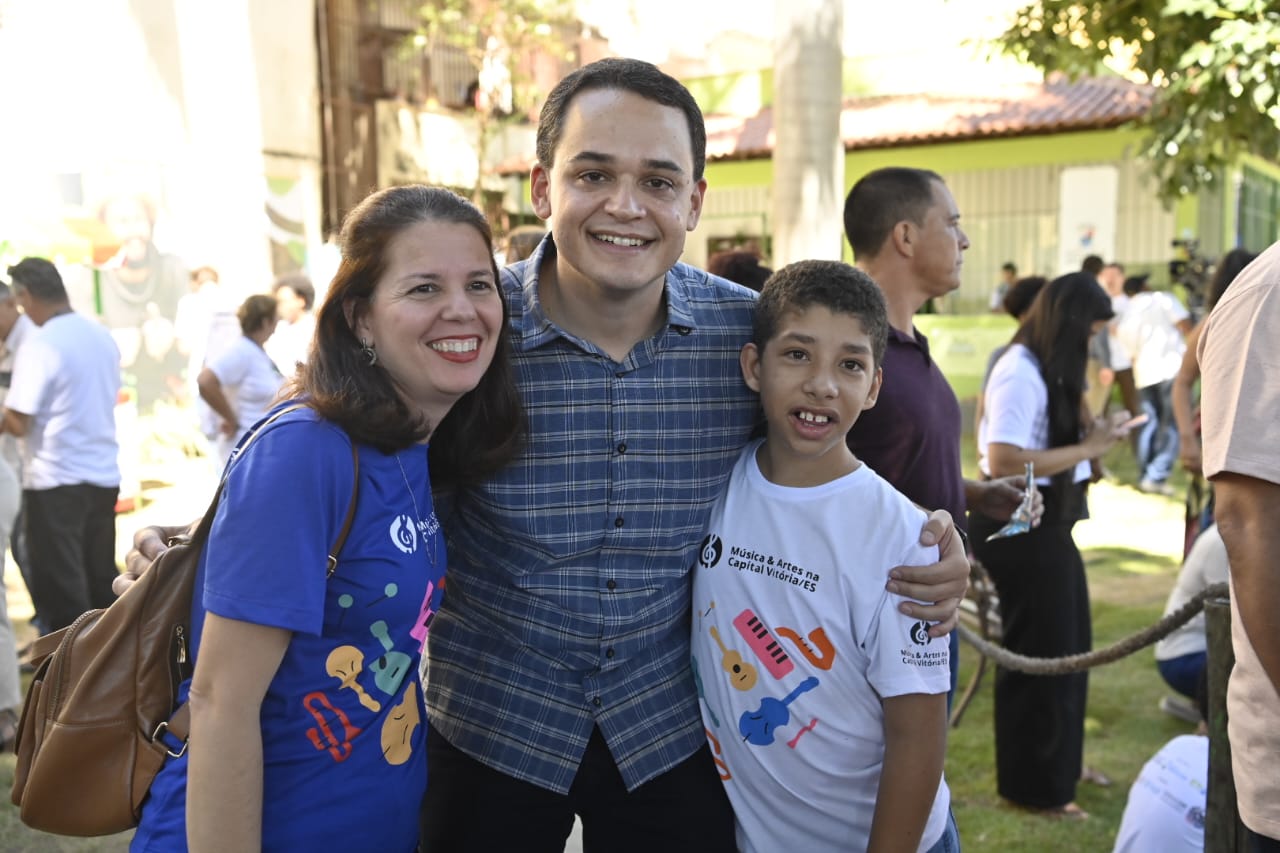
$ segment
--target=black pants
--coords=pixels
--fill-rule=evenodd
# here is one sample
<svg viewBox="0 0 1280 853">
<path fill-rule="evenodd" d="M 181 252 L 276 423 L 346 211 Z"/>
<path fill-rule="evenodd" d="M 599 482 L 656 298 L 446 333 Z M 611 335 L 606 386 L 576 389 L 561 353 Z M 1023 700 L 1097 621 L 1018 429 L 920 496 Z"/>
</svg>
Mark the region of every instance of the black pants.
<svg viewBox="0 0 1280 853">
<path fill-rule="evenodd" d="M 600 731 L 594 731 L 568 795 L 561 795 L 487 767 L 451 745 L 439 732 L 428 726 L 428 788 L 422 811 L 422 853 L 486 853 L 490 851 L 520 851 L 524 853 L 562 853 L 576 814 L 582 818 L 584 850 L 588 853 L 733 853 L 736 849 L 732 812 L 707 746 L 679 765 L 628 793 Z"/>
<path fill-rule="evenodd" d="M 1004 647 L 1031 657 L 1049 658 L 1086 652 L 1091 646 L 1091 621 L 1087 583 L 1082 559 L 1071 536 L 1072 522 L 1045 522 L 1028 533 L 985 543 L 985 538 L 1002 524 L 976 514 L 970 524 L 975 553 L 993 579 L 999 596 Z M 995 729 L 998 792 L 1002 797 L 1025 806 L 1041 808 L 1059 807 L 1073 801 L 1081 771 L 1087 684 L 1087 672 L 1053 676 L 1029 675 L 998 667 L 995 679 Z"/>
<path fill-rule="evenodd" d="M 1247 842 L 1247 850 L 1251 853 L 1280 853 L 1280 839 L 1273 839 L 1259 834 L 1244 826 Z"/>
<path fill-rule="evenodd" d="M 115 562 L 115 508 L 119 489 L 79 484 L 25 492 L 25 528 L 30 591 L 34 607 L 49 632 L 67 626 L 86 610 L 109 606 L 115 598 L 110 586 L 118 571 Z"/>
</svg>

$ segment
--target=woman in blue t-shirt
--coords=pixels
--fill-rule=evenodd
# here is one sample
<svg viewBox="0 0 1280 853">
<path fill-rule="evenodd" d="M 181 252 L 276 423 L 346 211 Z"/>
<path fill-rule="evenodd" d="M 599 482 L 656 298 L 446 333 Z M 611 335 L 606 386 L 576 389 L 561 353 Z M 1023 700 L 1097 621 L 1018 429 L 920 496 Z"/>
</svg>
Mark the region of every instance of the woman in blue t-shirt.
<svg viewBox="0 0 1280 853">
<path fill-rule="evenodd" d="M 430 491 L 484 477 L 511 458 L 522 438 L 523 420 L 511 375 L 504 303 L 500 296 L 489 228 L 477 208 L 447 190 L 413 186 L 377 191 L 348 215 L 342 233 L 343 259 L 319 314 L 308 361 L 288 391 L 294 408 L 267 423 L 231 456 L 221 502 L 197 574 L 190 642 L 195 674 L 180 690 L 191 711 L 189 750 L 168 762 L 153 784 L 131 849 L 136 850 L 415 850 L 418 838 L 418 810 L 428 780 L 419 663 L 431 619 L 441 599 L 447 558 Z M 325 577 L 328 556 L 355 494 L 354 520 L 331 577 Z"/>
</svg>

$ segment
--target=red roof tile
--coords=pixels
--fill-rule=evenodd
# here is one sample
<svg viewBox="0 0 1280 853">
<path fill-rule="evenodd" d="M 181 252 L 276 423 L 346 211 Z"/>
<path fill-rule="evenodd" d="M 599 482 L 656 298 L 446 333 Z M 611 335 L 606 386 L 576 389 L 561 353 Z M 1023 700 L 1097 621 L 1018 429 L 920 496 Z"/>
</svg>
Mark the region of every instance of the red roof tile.
<svg viewBox="0 0 1280 853">
<path fill-rule="evenodd" d="M 1082 78 L 1073 82 L 1058 74 L 1043 83 L 1011 86 L 992 93 L 968 95 L 899 95 L 845 100 L 841 118 L 841 131 L 846 150 L 892 147 L 913 144 L 1034 135 L 1115 127 L 1145 115 L 1151 106 L 1153 89 L 1116 78 Z M 746 120 L 708 115 L 708 160 L 768 157 L 774 145 L 772 108 L 767 108 Z"/>
</svg>

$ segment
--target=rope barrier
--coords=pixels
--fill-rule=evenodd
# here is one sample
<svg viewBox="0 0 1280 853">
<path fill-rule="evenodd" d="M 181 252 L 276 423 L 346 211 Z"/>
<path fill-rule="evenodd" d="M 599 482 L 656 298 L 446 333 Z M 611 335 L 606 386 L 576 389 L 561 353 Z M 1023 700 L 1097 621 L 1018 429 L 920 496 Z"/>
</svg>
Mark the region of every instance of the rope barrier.
<svg viewBox="0 0 1280 853">
<path fill-rule="evenodd" d="M 1058 675 L 1081 671 L 1115 661 L 1162 639 L 1186 623 L 1202 610 L 1207 599 L 1228 596 L 1228 584 L 1220 583 L 1205 587 L 1177 610 L 1165 616 L 1154 624 L 1107 647 L 1079 654 L 1056 658 L 1036 658 L 1018 654 L 978 636 L 962 623 L 958 627 L 961 638 L 999 666 L 1032 675 Z"/>
</svg>

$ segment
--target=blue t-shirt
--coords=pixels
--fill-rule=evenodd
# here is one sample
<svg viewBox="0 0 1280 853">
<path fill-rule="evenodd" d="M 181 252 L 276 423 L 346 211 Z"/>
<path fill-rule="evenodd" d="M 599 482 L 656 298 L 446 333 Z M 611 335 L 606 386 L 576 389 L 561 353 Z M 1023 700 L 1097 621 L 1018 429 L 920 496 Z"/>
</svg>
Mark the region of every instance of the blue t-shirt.
<svg viewBox="0 0 1280 853">
<path fill-rule="evenodd" d="M 192 620 L 192 655 L 197 661 L 205 612 L 294 632 L 262 705 L 264 775 L 263 850 L 415 850 L 419 811 L 427 780 L 424 721 L 418 667 L 429 624 L 443 594 L 445 551 L 430 495 L 425 445 L 390 454 L 360 445 L 360 480 L 356 513 L 334 575 L 326 581 L 326 555 L 337 537 L 351 499 L 353 470 L 350 439 L 337 427 L 304 408 L 271 424 L 230 464 L 227 482 L 196 580 Z M 170 759 L 153 783 L 131 850 L 138 851 L 186 850 L 185 805 L 187 758 Z"/>
</svg>

